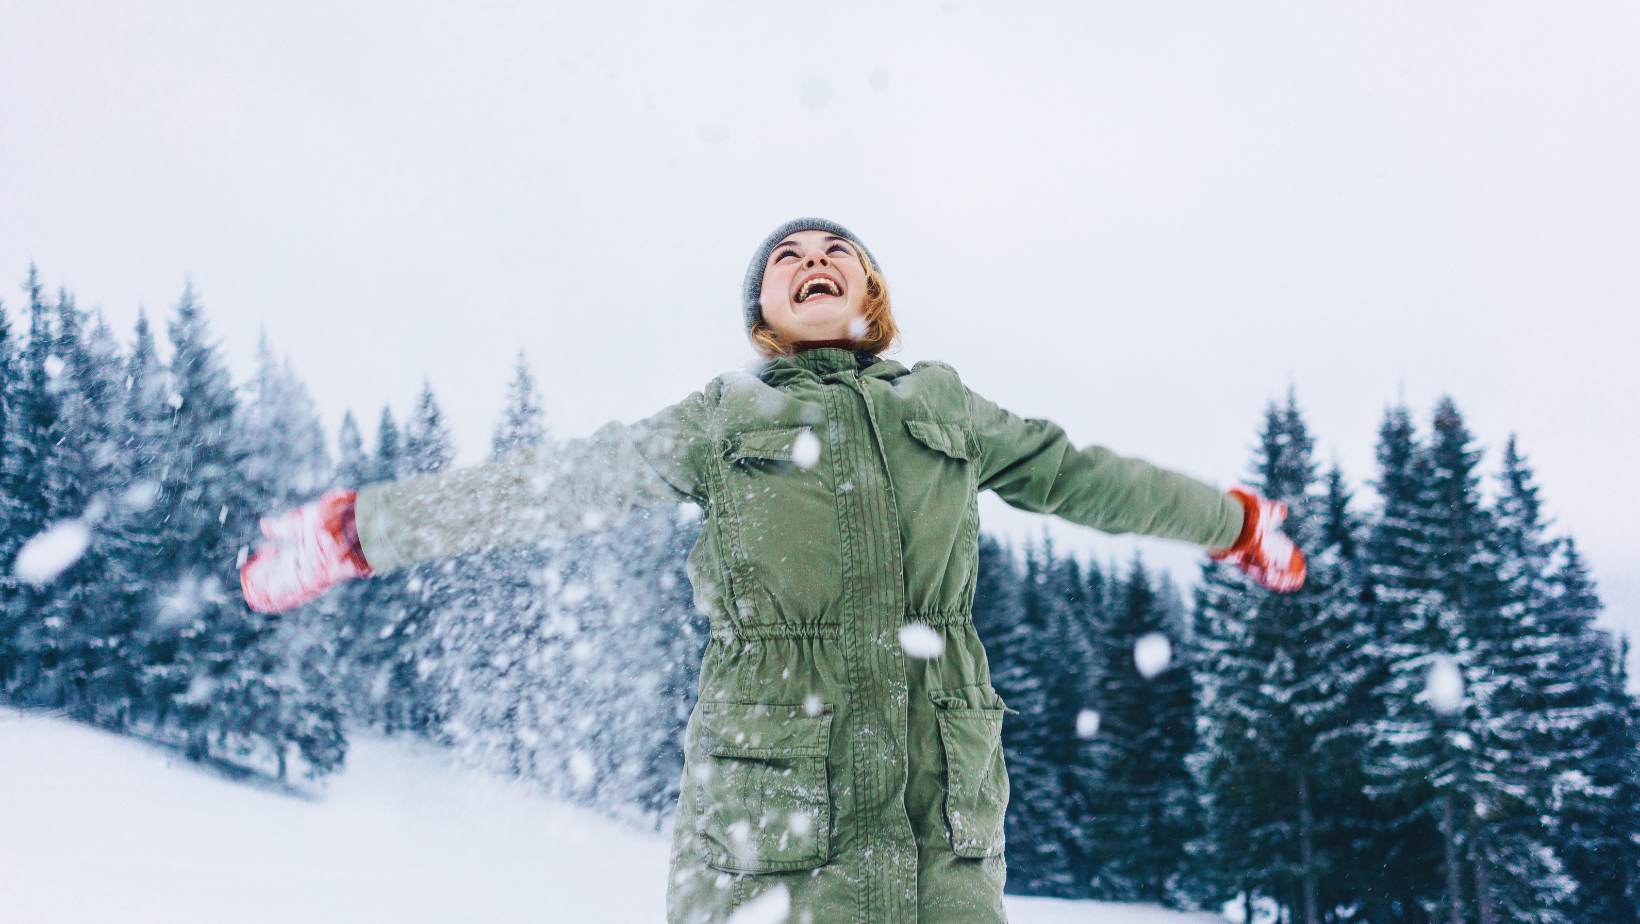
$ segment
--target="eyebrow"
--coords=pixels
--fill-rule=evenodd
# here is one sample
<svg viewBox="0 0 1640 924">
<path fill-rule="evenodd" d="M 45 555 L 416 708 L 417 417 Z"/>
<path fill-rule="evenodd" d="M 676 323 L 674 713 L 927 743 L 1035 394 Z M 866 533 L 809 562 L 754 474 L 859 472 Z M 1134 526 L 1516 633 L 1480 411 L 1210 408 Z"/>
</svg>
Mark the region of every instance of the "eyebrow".
<svg viewBox="0 0 1640 924">
<path fill-rule="evenodd" d="M 824 239 L 828 242 L 840 242 L 852 246 L 852 242 L 845 238 L 835 235 L 829 235 Z M 782 241 L 773 248 L 771 252 L 787 246 L 797 246 L 795 239 L 787 239 Z"/>
</svg>

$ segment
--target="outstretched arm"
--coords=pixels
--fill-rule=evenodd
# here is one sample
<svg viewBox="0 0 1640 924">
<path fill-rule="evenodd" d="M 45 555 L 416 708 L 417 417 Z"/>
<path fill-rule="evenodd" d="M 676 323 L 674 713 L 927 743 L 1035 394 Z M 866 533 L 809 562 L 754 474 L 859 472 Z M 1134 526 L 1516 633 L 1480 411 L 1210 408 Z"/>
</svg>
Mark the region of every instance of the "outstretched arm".
<svg viewBox="0 0 1640 924">
<path fill-rule="evenodd" d="M 702 483 L 694 476 L 696 456 L 711 445 L 704 432 L 706 401 L 700 393 L 633 427 L 609 424 L 587 438 L 527 449 L 504 461 L 368 486 L 357 492 L 332 492 L 314 504 L 264 520 L 262 529 L 270 541 L 240 568 L 246 602 L 259 611 L 278 612 L 309 601 L 340 580 L 389 572 L 418 562 L 484 549 L 524 545 L 543 538 L 611 527 L 621 523 L 637 508 L 706 500 Z"/>
<path fill-rule="evenodd" d="M 969 390 L 971 416 L 980 452 L 980 489 L 991 489 L 1013 507 L 1050 514 L 1109 533 L 1132 533 L 1186 541 L 1208 547 L 1216 558 L 1230 561 L 1272 590 L 1293 590 L 1302 584 L 1305 566 L 1302 555 L 1278 529 L 1286 507 L 1239 487 L 1228 494 L 1187 476 L 1094 445 L 1077 450 L 1060 427 L 1046 420 L 1022 419 Z"/>
<path fill-rule="evenodd" d="M 388 572 L 414 563 L 482 549 L 524 545 L 545 538 L 617 526 L 636 508 L 663 506 L 689 499 L 665 480 L 639 450 L 626 426 L 611 423 L 587 438 L 525 449 L 506 461 L 368 486 L 359 491 L 357 507 L 358 533 L 363 554 L 376 574 Z"/>
</svg>

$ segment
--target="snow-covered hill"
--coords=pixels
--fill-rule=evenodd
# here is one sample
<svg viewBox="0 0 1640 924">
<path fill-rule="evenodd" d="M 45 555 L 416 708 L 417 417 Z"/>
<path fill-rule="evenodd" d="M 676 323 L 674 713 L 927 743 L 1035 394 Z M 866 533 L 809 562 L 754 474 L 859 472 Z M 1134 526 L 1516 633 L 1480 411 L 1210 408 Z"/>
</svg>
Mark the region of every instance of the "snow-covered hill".
<svg viewBox="0 0 1640 924">
<path fill-rule="evenodd" d="M 410 742 L 360 737 L 343 774 L 323 787 L 287 789 L 229 779 L 158 748 L 42 714 L 0 709 L 0 919 L 17 924 L 144 924 L 249 924 L 300 921 L 311 924 L 556 922 L 634 924 L 662 921 L 667 847 L 662 838 L 541 797 L 524 785 L 458 766 L 446 753 Z M 1223 920 L 1210 915 L 1181 915 L 1154 907 L 1010 898 L 1013 924 L 1168 924 Z"/>
</svg>

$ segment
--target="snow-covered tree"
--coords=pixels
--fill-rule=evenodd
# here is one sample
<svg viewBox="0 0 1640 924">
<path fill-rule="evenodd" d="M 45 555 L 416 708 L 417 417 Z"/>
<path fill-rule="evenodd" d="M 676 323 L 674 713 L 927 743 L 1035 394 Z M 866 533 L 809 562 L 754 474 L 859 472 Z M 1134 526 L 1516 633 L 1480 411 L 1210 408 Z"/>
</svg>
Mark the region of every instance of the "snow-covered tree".
<svg viewBox="0 0 1640 924">
<path fill-rule="evenodd" d="M 344 414 L 337 433 L 338 455 L 336 470 L 336 480 L 338 485 L 345 488 L 356 489 L 370 482 L 370 460 L 364 449 L 361 434 L 352 411 L 348 410 Z"/>
<path fill-rule="evenodd" d="M 1286 502 L 1291 513 L 1285 528 L 1308 554 L 1310 571 L 1304 588 L 1293 594 L 1265 591 L 1230 567 L 1208 563 L 1196 609 L 1196 670 L 1202 698 L 1202 736 L 1193 760 L 1209 815 L 1209 836 L 1201 846 L 1222 893 L 1263 894 L 1278 898 L 1300 922 L 1319 924 L 1325 908 L 1351 904 L 1351 888 L 1341 874 L 1353 864 L 1353 845 L 1368 822 L 1358 758 L 1362 714 L 1369 698 L 1371 670 L 1362 658 L 1371 636 L 1358 617 L 1348 494 L 1337 470 L 1329 475 L 1324 493 L 1318 483 L 1311 436 L 1291 391 L 1284 406 L 1267 407 L 1250 481 L 1263 495 Z"/>
<path fill-rule="evenodd" d="M 1102 896 L 1121 900 L 1190 903 L 1195 893 L 1186 846 L 1203 832 L 1195 785 L 1186 763 L 1196 744 L 1195 692 L 1186 644 L 1190 635 L 1178 612 L 1180 606 L 1160 596 L 1149 573 L 1136 558 L 1119 586 L 1097 659 L 1099 730 L 1090 747 L 1094 770 L 1103 781 L 1099 799 L 1084 822 L 1098 832 L 1101 860 L 1094 888 Z"/>
<path fill-rule="evenodd" d="M 492 437 L 490 458 L 494 460 L 504 459 L 519 448 L 536 445 L 547 441 L 547 430 L 544 423 L 545 415 L 537 393 L 535 380 L 524 354 L 520 349 L 515 366 L 514 377 L 509 385 L 506 403 Z"/>
<path fill-rule="evenodd" d="M 314 402 L 287 362 L 275 358 L 264 333 L 258 347 L 256 372 L 242 389 L 244 396 L 238 423 L 245 454 L 244 469 L 253 508 L 260 513 L 269 513 L 309 502 L 332 481 L 333 472 L 325 435 Z"/>
</svg>

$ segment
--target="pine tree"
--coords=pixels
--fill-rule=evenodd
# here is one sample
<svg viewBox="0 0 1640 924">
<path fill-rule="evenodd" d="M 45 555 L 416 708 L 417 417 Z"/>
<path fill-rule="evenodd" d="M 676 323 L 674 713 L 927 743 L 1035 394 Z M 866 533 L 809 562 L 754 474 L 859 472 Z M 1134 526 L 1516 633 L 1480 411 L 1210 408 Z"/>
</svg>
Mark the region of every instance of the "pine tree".
<svg viewBox="0 0 1640 924">
<path fill-rule="evenodd" d="M 1094 882 L 1095 893 L 1115 900 L 1190 903 L 1194 898 L 1186 846 L 1201 835 L 1202 825 L 1194 783 L 1187 768 L 1187 758 L 1196 745 L 1195 691 L 1184 643 L 1188 636 L 1185 627 L 1168 618 L 1170 606 L 1158 595 L 1147 570 L 1137 558 L 1120 586 L 1099 657 L 1099 732 L 1090 745 L 1095 771 L 1103 781 L 1101 796 L 1086 823 L 1098 831 L 1100 867 Z M 1166 667 L 1146 677 L 1139 669 L 1136 646 L 1141 639 L 1158 634 L 1168 639 L 1173 653 Z"/>
<path fill-rule="evenodd" d="M 252 508 L 264 514 L 286 509 L 311 501 L 333 479 L 332 467 L 323 428 L 310 395 L 287 363 L 275 359 L 264 332 L 259 344 L 256 373 L 245 387 L 238 424 L 245 453 L 244 469 Z"/>
<path fill-rule="evenodd" d="M 286 613 L 240 659 L 249 664 L 239 693 L 245 724 L 240 733 L 272 748 L 278 778 L 286 778 L 289 751 L 294 748 L 307 761 L 310 773 L 321 776 L 339 767 L 345 755 L 339 692 L 336 688 L 338 646 L 335 642 L 335 601 L 328 597 Z M 257 372 L 247 385 L 238 423 L 239 439 L 245 451 L 244 469 L 248 499 L 255 509 L 269 514 L 307 503 L 333 479 L 325 435 L 312 399 L 287 363 L 275 359 L 264 335 L 259 347 Z"/>
<path fill-rule="evenodd" d="M 50 322 L 51 307 L 45 297 L 35 269 L 31 266 L 26 290 L 29 300 L 29 334 L 20 357 L 15 394 L 15 423 L 9 434 L 12 440 L 11 463 L 13 511 L 11 531 L 17 545 L 38 534 L 48 524 L 52 512 L 48 484 L 52 467 L 52 435 L 57 422 L 58 410 L 51 372 L 58 361 L 53 355 L 54 335 Z"/>
<path fill-rule="evenodd" d="M 100 533 L 109 548 L 101 575 L 116 628 L 111 635 L 110 654 L 118 675 L 99 694 L 100 722 L 118 729 L 153 718 L 156 714 L 150 658 L 157 652 L 169 652 L 170 630 L 153 618 L 157 603 L 153 589 L 158 574 L 155 564 L 161 556 L 168 512 L 160 502 L 160 478 L 165 459 L 162 448 L 168 437 L 169 405 L 165 371 L 157 356 L 152 330 L 144 313 L 139 311 L 133 347 L 123 361 L 123 375 L 116 397 L 117 411 L 111 433 L 116 448 L 117 470 L 112 507 Z"/>
<path fill-rule="evenodd" d="M 337 434 L 338 458 L 336 470 L 337 485 L 344 488 L 356 489 L 370 482 L 370 461 L 364 449 L 361 434 L 352 411 L 348 410 L 344 414 Z"/>
<path fill-rule="evenodd" d="M 547 440 L 547 431 L 543 421 L 545 416 L 537 394 L 535 381 L 522 349 L 516 361 L 514 378 L 509 385 L 507 402 L 493 434 L 490 459 L 502 460 L 519 448 L 541 444 Z"/>
<path fill-rule="evenodd" d="M 1348 495 L 1336 470 L 1329 475 L 1326 494 L 1318 492 L 1312 440 L 1291 390 L 1284 405 L 1267 407 L 1250 480 L 1263 495 L 1286 502 L 1291 513 L 1285 528 L 1307 552 L 1311 564 L 1305 587 L 1291 595 L 1267 592 L 1230 568 L 1208 564 L 1196 611 L 1197 660 L 1205 733 L 1192 760 L 1205 791 L 1211 833 L 1202 848 L 1212 861 L 1221 894 L 1262 892 L 1289 907 L 1295 920 L 1318 924 L 1324 908 L 1350 904 L 1350 888 L 1333 871 L 1349 868 L 1355 832 L 1363 825 L 1354 734 L 1368 687 L 1360 653 L 1368 639 L 1357 617 L 1353 567 L 1344 550 L 1352 545 Z"/>
<path fill-rule="evenodd" d="M 432 677 L 438 666 L 434 626 L 453 605 L 461 581 L 456 572 L 463 563 L 444 561 L 422 564 L 351 587 L 342 606 L 346 614 L 340 640 L 348 665 L 348 703 L 366 720 L 388 732 L 435 733 L 441 721 L 441 696 Z M 414 411 L 401 436 L 388 408 L 382 413 L 373 468 L 376 481 L 384 481 L 443 470 L 453 461 L 455 450 L 432 388 L 425 384 Z"/>
<path fill-rule="evenodd" d="M 449 431 L 443 421 L 443 416 L 429 382 L 425 383 L 412 416 L 405 429 L 404 462 L 409 474 L 426 474 L 444 470 L 454 461 L 455 452 Z"/>
<path fill-rule="evenodd" d="M 19 653 L 15 646 L 15 634 L 18 621 L 13 614 L 21 607 L 13 602 L 21 590 L 12 572 L 13 558 L 24 537 L 19 534 L 20 528 L 15 489 L 20 473 L 15 464 L 14 453 L 16 447 L 12 437 L 15 401 L 19 391 L 18 370 L 10 322 L 4 304 L 0 301 L 0 692 L 9 689 Z"/>
<path fill-rule="evenodd" d="M 400 432 L 389 407 L 384 406 L 378 426 L 376 441 L 376 450 L 369 482 L 391 482 L 410 473 L 403 459 L 403 451 Z"/>
<path fill-rule="evenodd" d="M 1598 718 L 1583 730 L 1593 746 L 1578 768 L 1563 776 L 1575 792 L 1558 814 L 1555 847 L 1578 886 L 1567 916 L 1578 922 L 1632 922 L 1640 919 L 1640 709 L 1627 691 L 1626 644 L 1618 645 L 1593 623 L 1601 607 L 1592 579 L 1572 539 L 1557 544 L 1557 559 L 1550 577 L 1554 620 L 1561 634 L 1581 638 L 1581 646 L 1565 645 L 1556 655 L 1574 662 L 1568 665 L 1588 673 L 1585 682 L 1576 688 L 1552 691 L 1558 700 L 1568 696 L 1600 707 Z M 1583 794 L 1591 788 L 1605 797 L 1591 800 Z"/>
<path fill-rule="evenodd" d="M 1106 578 L 1096 564 L 1082 565 L 1070 557 L 1051 561 L 1041 593 L 1052 612 L 1053 633 L 1043 640 L 1053 657 L 1043 659 L 1050 671 L 1046 690 L 1050 719 L 1045 750 L 1047 761 L 1058 770 L 1061 801 L 1053 833 L 1063 845 L 1065 888 L 1058 893 L 1067 898 L 1092 898 L 1101 860 L 1098 838 L 1092 837 L 1082 822 L 1097 810 L 1102 790 L 1091 742 L 1097 730 L 1088 727 L 1088 719 L 1097 714 L 1099 646 L 1109 620 Z"/>
<path fill-rule="evenodd" d="M 54 386 L 58 412 L 47 482 L 53 522 L 75 522 L 89 541 L 79 558 L 54 581 L 32 618 L 57 626 L 56 665 L 38 672 L 35 679 L 48 702 L 69 707 L 73 714 L 86 720 L 118 725 L 135 681 L 121 652 L 135 627 L 122 592 L 126 580 L 117 560 L 123 548 L 117 533 L 107 528 L 112 499 L 121 491 L 118 457 L 119 369 L 118 345 L 103 322 L 80 311 L 69 294 L 60 291 L 57 303 Z"/>
<path fill-rule="evenodd" d="M 1373 698 L 1377 713 L 1362 717 L 1364 737 L 1371 744 L 1382 730 L 1393 669 L 1400 666 L 1397 693 L 1406 710 L 1421 691 L 1429 657 L 1409 668 L 1402 663 L 1422 649 L 1406 645 L 1408 625 L 1416 627 L 1431 603 L 1427 563 L 1432 554 L 1422 517 L 1428 502 L 1429 461 L 1407 407 L 1401 404 L 1387 409 L 1376 448 L 1379 475 L 1373 484 L 1380 500 L 1363 548 L 1364 616 L 1374 639 L 1370 669 L 1375 686 Z M 1365 851 L 1379 860 L 1364 871 L 1367 903 L 1372 920 L 1406 920 L 1422 913 L 1420 909 L 1438 900 L 1441 887 L 1442 839 L 1428 790 L 1417 785 L 1416 775 L 1409 772 L 1405 786 L 1380 787 L 1377 779 L 1369 789 L 1379 818 Z"/>
<path fill-rule="evenodd" d="M 1012 712 L 1003 723 L 1002 737 L 1010 779 L 1010 798 L 1004 826 L 1008 843 L 1016 845 L 1009 855 L 1010 887 L 1016 894 L 1061 895 L 1072 887 L 1064 834 L 1061 768 L 1051 761 L 1055 719 L 1050 697 L 1054 671 L 1048 663 L 1050 616 L 1041 585 L 1048 572 L 1049 551 L 1028 546 L 1021 571 L 1007 548 L 982 536 L 979 552 L 979 577 L 974 610 L 977 629 L 985 641 L 990 660 L 992 685 Z"/>
<path fill-rule="evenodd" d="M 210 754 L 214 737 L 219 744 L 245 725 L 243 714 L 256 708 L 243 694 L 247 678 L 255 673 L 238 660 L 241 653 L 251 650 L 267 627 L 264 619 L 246 610 L 236 591 L 235 551 L 250 544 L 255 517 L 241 468 L 245 454 L 238 441 L 237 404 L 227 370 L 209 334 L 207 322 L 190 286 L 185 290 L 167 329 L 172 348 L 170 406 L 160 468 L 160 503 L 167 513 L 155 563 L 163 588 L 157 620 L 169 631 L 156 640 L 154 680 L 160 721 L 174 723 L 186 738 L 188 757 L 202 760 Z"/>
<path fill-rule="evenodd" d="M 1522 633 L 1523 608 L 1500 601 L 1500 559 L 1488 548 L 1496 523 L 1481 503 L 1476 468 L 1480 455 L 1453 401 L 1443 398 L 1436 405 L 1431 439 L 1423 454 L 1424 481 L 1409 508 L 1407 521 L 1420 528 L 1422 545 L 1399 572 L 1401 601 L 1391 632 L 1389 674 L 1383 688 L 1386 717 L 1377 724 L 1370 748 L 1375 793 L 1438 825 L 1444 881 L 1440 890 L 1443 914 L 1455 924 L 1466 919 L 1466 893 L 1474 892 L 1478 914 L 1489 924 L 1502 912 L 1549 924 L 1566 920 L 1559 908 L 1572 887 L 1551 847 L 1534 827 L 1544 807 L 1534 781 L 1552 772 L 1531 740 L 1531 704 L 1521 698 L 1533 670 L 1523 649 L 1534 643 L 1530 632 Z M 1467 684 L 1462 699 L 1446 708 L 1425 684 L 1444 659 L 1461 671 Z M 1472 888 L 1466 888 L 1466 866 L 1475 878 Z"/>
</svg>

